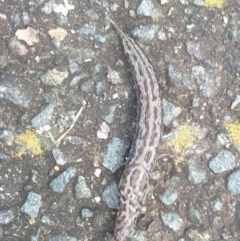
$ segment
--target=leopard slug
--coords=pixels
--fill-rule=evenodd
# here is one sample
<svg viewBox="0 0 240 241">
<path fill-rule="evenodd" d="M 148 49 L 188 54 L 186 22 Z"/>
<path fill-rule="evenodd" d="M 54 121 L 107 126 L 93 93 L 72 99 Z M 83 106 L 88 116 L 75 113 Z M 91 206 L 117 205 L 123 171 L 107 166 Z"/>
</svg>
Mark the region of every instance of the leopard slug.
<svg viewBox="0 0 240 241">
<path fill-rule="evenodd" d="M 125 54 L 128 58 L 129 63 L 132 68 L 132 72 L 136 88 L 137 98 L 137 126 L 135 135 L 132 144 L 125 170 L 119 184 L 119 205 L 114 230 L 114 237 L 110 240 L 115 241 L 125 241 L 131 234 L 136 222 L 142 203 L 143 195 L 149 181 L 149 175 L 155 165 L 155 157 L 158 151 L 161 137 L 162 111 L 159 87 L 153 68 L 149 61 L 135 41 L 120 29 L 118 25 L 111 20 L 114 27 L 121 39 Z"/>
</svg>

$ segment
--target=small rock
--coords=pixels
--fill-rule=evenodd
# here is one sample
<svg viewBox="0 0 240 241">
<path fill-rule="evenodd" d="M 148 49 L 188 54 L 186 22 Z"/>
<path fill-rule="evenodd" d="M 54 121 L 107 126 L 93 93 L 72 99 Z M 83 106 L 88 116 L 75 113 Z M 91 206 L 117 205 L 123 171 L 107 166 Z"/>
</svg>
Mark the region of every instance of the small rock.
<svg viewBox="0 0 240 241">
<path fill-rule="evenodd" d="M 22 40 L 24 41 L 30 46 L 34 45 L 34 44 L 39 42 L 39 38 L 37 37 L 36 32 L 32 27 L 27 27 L 26 29 L 18 30 L 17 31 L 15 34 L 17 36 L 18 40 Z"/>
<path fill-rule="evenodd" d="M 107 124 L 106 122 L 103 122 L 100 127 L 100 130 L 97 131 L 97 137 L 100 139 L 107 139 L 108 137 L 109 131 L 110 133 L 110 128 Z"/>
<path fill-rule="evenodd" d="M 30 241 L 38 241 L 39 239 L 40 234 L 41 230 L 39 227 L 35 232 L 33 230 L 33 233 L 30 238 Z"/>
<path fill-rule="evenodd" d="M 60 85 L 63 81 L 65 79 L 68 77 L 68 72 L 66 71 L 58 71 L 57 69 L 53 69 L 51 70 L 47 70 L 45 74 L 41 75 L 41 77 L 40 78 L 43 83 L 43 84 L 51 86 L 55 86 Z"/>
<path fill-rule="evenodd" d="M 175 232 L 176 232 L 180 231 L 183 225 L 183 221 L 179 215 L 177 213 L 173 212 L 168 212 L 170 213 L 162 213 L 161 215 L 164 225 L 165 225 L 170 228 Z"/>
<path fill-rule="evenodd" d="M 55 0 L 51 0 L 46 3 L 45 4 L 41 9 L 41 11 L 45 13 L 46 14 L 51 14 L 52 13 Z"/>
<path fill-rule="evenodd" d="M 76 72 L 78 70 L 78 66 L 76 62 L 74 60 L 70 59 L 68 61 L 68 67 L 71 74 L 72 72 L 72 74 Z M 74 79 L 78 77 L 76 75 L 70 83 L 70 86 L 72 86 L 76 85 L 83 75 L 79 75 L 80 78 L 75 80 Z"/>
<path fill-rule="evenodd" d="M 202 231 L 202 229 L 199 233 L 199 230 L 197 230 L 189 228 L 189 229 L 186 230 L 186 234 L 187 238 L 191 239 L 189 240 L 200 241 L 211 241 L 212 239 L 212 235 L 209 234 L 208 231 Z"/>
<path fill-rule="evenodd" d="M 70 86 L 74 86 L 78 84 L 80 80 L 84 78 L 85 77 L 87 76 L 81 74 L 76 76 L 75 76 L 70 83 Z"/>
<path fill-rule="evenodd" d="M 48 217 L 45 215 L 43 215 L 41 219 L 41 222 L 47 225 L 52 226 L 56 226 L 57 224 Z"/>
<path fill-rule="evenodd" d="M 224 133 L 221 133 L 217 135 L 217 138 L 216 143 L 220 145 L 221 146 L 225 146 L 229 141 L 227 137 Z"/>
<path fill-rule="evenodd" d="M 161 5 L 165 5 L 165 4 L 169 3 L 170 0 L 160 0 L 161 4 Z"/>
<path fill-rule="evenodd" d="M 11 209 L 8 209 L 0 211 L 0 224 L 6 225 L 7 224 L 8 224 L 13 221 L 15 217 L 14 213 L 14 209 L 10 208 Z"/>
<path fill-rule="evenodd" d="M 42 204 L 42 199 L 41 195 L 38 194 L 31 191 L 28 195 L 27 198 L 27 199 L 23 206 L 20 208 L 21 212 L 27 213 L 28 215 L 32 217 L 37 218 L 39 211 L 40 208 Z"/>
<path fill-rule="evenodd" d="M 154 36 L 155 38 L 155 34 L 157 30 L 157 29 L 156 25 L 152 24 L 149 25 L 145 26 L 144 26 L 141 28 L 137 27 L 132 30 L 131 33 L 133 37 L 137 38 L 141 41 L 143 42 L 147 42 L 153 40 Z"/>
<path fill-rule="evenodd" d="M 174 203 L 176 200 L 178 196 L 176 192 L 172 190 L 168 189 L 170 190 L 167 190 L 159 197 L 162 202 L 166 205 L 170 205 Z"/>
<path fill-rule="evenodd" d="M 54 179 L 50 184 L 50 186 L 53 190 L 54 191 L 60 193 L 62 192 L 67 184 L 77 173 L 77 169 L 72 167 L 69 167 L 68 169 Z"/>
<path fill-rule="evenodd" d="M 102 119 L 109 123 L 112 123 L 113 122 L 115 110 L 117 109 L 118 106 L 119 108 L 119 104 L 116 104 L 109 107 L 109 109 L 108 114 L 102 116 Z"/>
<path fill-rule="evenodd" d="M 186 43 L 187 48 L 187 52 L 191 55 L 196 57 L 198 59 L 202 59 L 203 57 L 203 53 L 202 53 L 200 48 L 200 44 L 192 41 L 190 41 Z"/>
<path fill-rule="evenodd" d="M 82 146 L 86 147 L 88 143 L 87 142 L 84 138 L 77 136 L 71 135 L 73 136 L 67 136 L 65 139 L 65 140 L 74 145 L 78 146 Z"/>
<path fill-rule="evenodd" d="M 189 0 L 189 1 L 198 6 L 204 6 L 204 1 L 202 0 Z"/>
<path fill-rule="evenodd" d="M 8 161 L 11 160 L 10 156 L 7 155 L 0 151 L 0 160 L 4 161 Z"/>
<path fill-rule="evenodd" d="M 91 198 L 92 194 L 91 195 L 91 191 L 88 187 L 85 179 L 83 176 L 78 176 L 78 181 L 75 187 L 76 197 L 77 199 L 90 198 Z"/>
<path fill-rule="evenodd" d="M 123 158 L 126 153 L 126 152 L 130 145 L 128 141 L 122 140 L 118 138 L 112 138 L 109 143 L 107 149 L 107 153 L 104 155 L 103 160 L 103 166 L 104 166 L 111 171 L 114 172 L 118 169 L 123 165 Z"/>
<path fill-rule="evenodd" d="M 14 140 L 14 136 L 12 132 L 8 130 L 2 129 L 0 129 L 0 141 L 3 141 L 9 143 L 7 142 L 12 142 Z"/>
<path fill-rule="evenodd" d="M 26 55 L 28 54 L 28 50 L 25 46 L 25 45 L 21 43 L 21 42 L 16 39 L 11 39 L 10 43 L 9 44 L 9 45 L 13 52 L 17 52 L 19 55 L 24 56 L 22 55 Z"/>
<path fill-rule="evenodd" d="M 240 102 L 240 95 L 237 95 L 235 99 L 234 100 L 231 105 L 231 109 L 235 109 L 236 107 Z"/>
<path fill-rule="evenodd" d="M 131 241 L 147 241 L 148 240 L 147 237 L 147 233 L 144 231 L 134 231 L 136 232 L 132 235 L 131 236 Z"/>
<path fill-rule="evenodd" d="M 92 87 L 93 86 L 91 81 L 89 80 L 85 81 L 81 84 L 81 86 L 80 87 L 83 92 L 88 93 L 91 91 Z"/>
<path fill-rule="evenodd" d="M 118 72 L 114 71 L 116 70 L 110 70 L 112 69 L 108 68 L 107 77 L 108 82 L 112 83 L 113 85 L 117 85 L 123 83 L 123 81 L 119 75 Z"/>
<path fill-rule="evenodd" d="M 199 168 L 198 167 L 196 162 L 197 161 L 193 159 L 189 159 L 187 162 L 188 168 L 188 178 L 191 183 L 196 184 L 202 183 L 206 178 L 206 171 Z"/>
<path fill-rule="evenodd" d="M 107 204 L 109 208 L 116 209 L 117 209 L 118 203 L 119 202 L 118 195 L 118 187 L 116 183 L 114 182 L 113 182 L 108 186 L 107 186 L 103 192 L 102 196 L 102 200 Z"/>
<path fill-rule="evenodd" d="M 222 173 L 222 172 L 230 170 L 234 168 L 235 166 L 235 157 L 231 152 L 226 150 L 223 150 L 219 152 L 217 156 L 212 159 L 209 163 L 209 166 L 211 170 L 215 173 Z"/>
<path fill-rule="evenodd" d="M 164 113 L 163 122 L 165 126 L 169 126 L 174 118 L 175 118 L 181 113 L 181 109 L 180 107 L 176 107 L 171 103 L 164 99 L 163 100 L 163 111 Z"/>
<path fill-rule="evenodd" d="M 83 208 L 81 211 L 81 217 L 84 218 L 88 218 L 93 217 L 93 211 L 91 209 L 87 208 Z"/>
<path fill-rule="evenodd" d="M 227 188 L 228 190 L 231 194 L 232 195 L 240 194 L 240 170 L 237 170 L 235 171 L 228 176 Z"/>
<path fill-rule="evenodd" d="M 90 68 L 90 72 L 93 76 L 94 75 L 100 72 L 101 70 L 101 65 L 97 63 L 98 64 L 96 64 L 92 67 Z"/>
<path fill-rule="evenodd" d="M 221 211 L 223 206 L 222 201 L 218 198 L 215 199 L 215 200 L 211 202 L 211 208 L 212 208 L 214 212 Z"/>
<path fill-rule="evenodd" d="M 188 208 L 189 218 L 190 218 L 192 223 L 198 224 L 202 224 L 203 223 L 202 220 L 200 212 L 194 207 L 192 203 L 191 202 Z"/>
<path fill-rule="evenodd" d="M 138 7 L 137 10 L 137 15 L 140 16 L 145 16 L 149 17 L 152 16 L 153 12 L 154 6 L 151 0 L 142 0 L 142 1 Z"/>
</svg>

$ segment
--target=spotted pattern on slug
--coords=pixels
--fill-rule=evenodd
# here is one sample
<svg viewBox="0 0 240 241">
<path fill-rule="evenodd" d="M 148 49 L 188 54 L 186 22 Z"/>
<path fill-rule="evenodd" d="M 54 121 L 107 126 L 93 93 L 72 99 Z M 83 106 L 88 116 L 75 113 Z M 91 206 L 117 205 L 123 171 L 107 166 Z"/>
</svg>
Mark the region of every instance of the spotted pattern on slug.
<svg viewBox="0 0 240 241">
<path fill-rule="evenodd" d="M 162 114 L 159 86 L 153 68 L 147 58 L 134 40 L 122 31 L 116 23 L 112 22 L 118 34 L 121 38 L 125 53 L 131 66 L 137 93 L 137 126 L 136 131 L 125 170 L 119 184 L 119 192 L 120 200 L 114 230 L 114 236 L 112 240 L 119 241 L 125 241 L 131 234 L 133 228 L 134 228 L 142 203 L 143 196 L 149 180 L 149 174 L 155 166 L 155 157 L 159 148 L 161 136 Z"/>
</svg>

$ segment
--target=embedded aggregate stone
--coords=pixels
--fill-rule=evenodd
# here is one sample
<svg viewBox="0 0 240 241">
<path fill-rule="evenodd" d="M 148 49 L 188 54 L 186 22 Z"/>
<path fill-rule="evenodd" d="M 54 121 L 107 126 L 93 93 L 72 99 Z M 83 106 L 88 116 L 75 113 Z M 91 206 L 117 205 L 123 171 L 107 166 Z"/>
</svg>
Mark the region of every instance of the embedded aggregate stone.
<svg viewBox="0 0 240 241">
<path fill-rule="evenodd" d="M 148 239 L 147 240 L 147 235 L 145 231 L 136 231 L 131 237 L 131 241 L 147 241 Z"/>
<path fill-rule="evenodd" d="M 168 212 L 170 213 L 162 213 L 161 215 L 164 225 L 170 228 L 175 232 L 176 232 L 180 231 L 183 225 L 183 221 L 179 215 L 177 213 L 173 212 Z"/>
<path fill-rule="evenodd" d="M 114 172 L 120 168 L 122 165 L 123 167 L 124 156 L 126 153 L 127 149 L 128 149 L 130 144 L 129 141 L 125 140 L 122 140 L 118 138 L 113 138 L 109 141 L 106 154 L 103 157 L 103 166 L 110 170 L 110 171 Z"/>
<path fill-rule="evenodd" d="M 45 215 L 43 215 L 41 219 L 41 222 L 47 225 L 52 226 L 56 226 L 57 224 L 55 222 Z"/>
<path fill-rule="evenodd" d="M 146 17 L 152 16 L 153 12 L 154 6 L 151 0 L 142 0 L 142 1 L 138 7 L 137 10 L 137 15 L 140 16 L 148 16 Z"/>
<path fill-rule="evenodd" d="M 211 202 L 211 208 L 212 208 L 214 212 L 221 211 L 223 206 L 223 205 L 222 201 L 218 198 L 217 198 Z"/>
<path fill-rule="evenodd" d="M 216 141 L 216 143 L 220 145 L 221 146 L 222 146 L 226 145 L 229 141 L 226 135 L 227 134 L 221 133 L 220 132 L 217 136 Z"/>
<path fill-rule="evenodd" d="M 163 100 L 163 111 L 164 113 L 163 122 L 165 126 L 169 126 L 170 125 L 172 120 L 178 116 L 181 112 L 181 108 L 180 107 L 176 107 L 171 103 L 164 99 Z"/>
<path fill-rule="evenodd" d="M 137 27 L 132 30 L 131 33 L 133 37 L 137 38 L 141 41 L 143 42 L 147 42 L 153 40 L 153 39 L 155 36 L 157 30 L 155 25 L 154 24 L 150 24 L 150 25 L 143 26 L 142 28 Z"/>
<path fill-rule="evenodd" d="M 69 168 L 54 179 L 50 184 L 50 186 L 53 190 L 54 191 L 60 193 L 62 192 L 67 184 L 77 173 L 77 169 L 73 167 L 69 167 Z"/>
<path fill-rule="evenodd" d="M 188 173 L 188 178 L 191 183 L 195 184 L 199 184 L 206 180 L 206 171 L 201 169 L 197 166 L 196 160 L 192 159 L 191 159 L 187 161 Z"/>
<path fill-rule="evenodd" d="M 215 173 L 222 173 L 222 172 L 230 170 L 234 168 L 235 166 L 235 156 L 229 151 L 225 150 L 221 150 L 216 157 L 215 157 L 209 162 L 209 166 L 211 170 Z"/>
<path fill-rule="evenodd" d="M 88 188 L 85 178 L 82 176 L 78 176 L 78 180 L 76 185 L 75 187 L 76 197 L 77 199 L 90 198 L 92 196 L 90 188 Z"/>
<path fill-rule="evenodd" d="M 200 44 L 196 42 L 190 41 L 186 43 L 187 48 L 187 52 L 191 55 L 195 56 L 197 59 L 201 59 L 203 58 L 203 54 L 200 48 Z"/>
<path fill-rule="evenodd" d="M 22 207 L 20 208 L 21 212 L 27 213 L 30 216 L 36 218 L 38 216 L 39 210 L 42 204 L 42 199 L 41 195 L 38 194 L 31 191 L 28 195 L 27 198 L 27 199 Z"/>
<path fill-rule="evenodd" d="M 53 238 L 48 239 L 48 241 L 76 241 L 78 240 L 74 237 L 70 236 L 65 232 L 64 232 L 60 234 L 52 237 Z"/>
<path fill-rule="evenodd" d="M 13 221 L 15 217 L 14 211 L 15 210 L 11 208 L 9 209 L 8 209 L 0 211 L 0 224 L 4 224 L 4 225 L 8 224 Z"/>
<path fill-rule="evenodd" d="M 116 183 L 114 182 L 111 183 L 111 184 L 104 189 L 102 196 L 102 200 L 107 204 L 109 208 L 116 209 L 117 209 L 119 199 L 118 201 L 118 187 Z"/>
<path fill-rule="evenodd" d="M 112 123 L 114 118 L 114 115 L 115 111 L 119 105 L 120 104 L 116 104 L 111 106 L 110 105 L 108 112 L 108 114 L 102 116 L 102 119 L 109 123 Z"/>
<path fill-rule="evenodd" d="M 240 102 L 240 95 L 237 95 L 235 99 L 234 100 L 231 105 L 231 109 L 235 109 L 236 107 Z"/>
<path fill-rule="evenodd" d="M 198 224 L 202 224 L 202 220 L 200 212 L 194 207 L 192 203 L 191 202 L 188 208 L 189 218 L 190 218 L 192 223 Z"/>
<path fill-rule="evenodd" d="M 50 104 L 44 108 L 38 115 L 34 117 L 31 121 L 32 126 L 37 129 L 50 123 L 54 110 L 55 106 L 55 104 Z"/>
<path fill-rule="evenodd" d="M 87 208 L 83 208 L 81 211 L 81 217 L 84 218 L 88 218 L 93 217 L 93 211 L 91 209 Z"/>
<path fill-rule="evenodd" d="M 30 239 L 30 241 L 38 241 L 39 239 L 40 234 L 41 230 L 39 227 L 31 236 Z"/>
<path fill-rule="evenodd" d="M 240 170 L 237 170 L 235 171 L 228 176 L 227 187 L 227 188 L 231 195 L 235 195 L 240 194 Z"/>
<path fill-rule="evenodd" d="M 170 190 L 165 190 L 163 194 L 160 197 L 161 200 L 164 204 L 169 205 L 173 204 L 176 200 L 178 195 L 177 194 L 174 190 L 172 190 L 168 189 Z"/>
</svg>

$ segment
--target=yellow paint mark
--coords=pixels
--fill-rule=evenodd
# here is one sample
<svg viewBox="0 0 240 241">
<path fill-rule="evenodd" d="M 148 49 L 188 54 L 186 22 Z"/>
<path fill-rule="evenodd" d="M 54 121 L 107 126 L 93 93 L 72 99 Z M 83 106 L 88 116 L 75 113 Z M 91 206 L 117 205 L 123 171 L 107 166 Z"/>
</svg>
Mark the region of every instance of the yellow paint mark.
<svg viewBox="0 0 240 241">
<path fill-rule="evenodd" d="M 43 152 L 41 148 L 40 141 L 37 136 L 35 132 L 28 130 L 25 133 L 21 134 L 16 137 L 16 142 L 22 146 L 20 150 L 20 151 L 17 152 L 16 155 L 17 156 L 21 158 L 24 153 L 25 155 L 26 151 L 28 151 L 34 155 L 39 155 Z"/>
<path fill-rule="evenodd" d="M 196 130 L 193 130 L 194 128 L 183 125 L 184 126 L 180 126 L 178 130 L 179 130 L 179 134 L 178 134 L 177 138 L 170 142 L 170 145 L 173 146 L 174 146 L 175 150 L 180 153 L 180 152 L 184 152 L 189 146 L 193 145 L 196 140 L 196 136 L 193 134 L 196 133 Z"/>
<path fill-rule="evenodd" d="M 224 3 L 224 0 L 205 0 L 205 7 L 211 8 L 214 7 L 218 8 L 222 8 Z"/>
<path fill-rule="evenodd" d="M 237 145 L 240 145 L 240 123 L 226 122 L 225 121 L 224 126 L 227 128 L 228 132 L 228 136 L 233 143 Z"/>
</svg>

